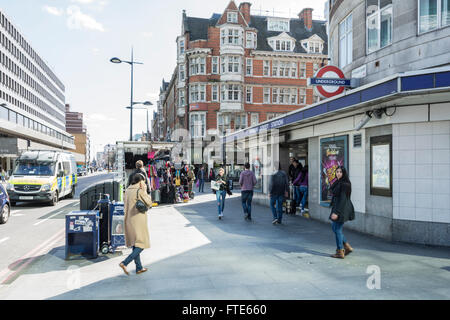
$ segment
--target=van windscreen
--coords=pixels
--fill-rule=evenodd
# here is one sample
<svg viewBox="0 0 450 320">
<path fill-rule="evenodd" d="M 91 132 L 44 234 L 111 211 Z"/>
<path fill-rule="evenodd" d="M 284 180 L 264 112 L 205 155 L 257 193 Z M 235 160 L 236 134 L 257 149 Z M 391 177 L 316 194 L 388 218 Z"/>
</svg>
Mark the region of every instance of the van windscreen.
<svg viewBox="0 0 450 320">
<path fill-rule="evenodd" d="M 55 164 L 54 162 L 32 161 L 19 161 L 17 164 L 13 174 L 16 175 L 40 176 L 54 176 Z"/>
</svg>

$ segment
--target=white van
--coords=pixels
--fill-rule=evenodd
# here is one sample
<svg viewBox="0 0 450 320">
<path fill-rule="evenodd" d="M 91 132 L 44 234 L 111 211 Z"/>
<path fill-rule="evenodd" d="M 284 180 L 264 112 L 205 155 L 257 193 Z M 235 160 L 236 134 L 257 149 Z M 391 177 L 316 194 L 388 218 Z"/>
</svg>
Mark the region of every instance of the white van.
<svg viewBox="0 0 450 320">
<path fill-rule="evenodd" d="M 10 202 L 13 207 L 18 201 L 37 202 L 47 202 L 54 206 L 58 203 L 59 199 L 65 197 L 73 198 L 75 194 L 75 190 L 77 183 L 77 169 L 74 156 L 70 152 L 41 150 L 24 151 L 16 161 L 15 168 L 7 186 L 7 190 L 10 197 Z"/>
</svg>

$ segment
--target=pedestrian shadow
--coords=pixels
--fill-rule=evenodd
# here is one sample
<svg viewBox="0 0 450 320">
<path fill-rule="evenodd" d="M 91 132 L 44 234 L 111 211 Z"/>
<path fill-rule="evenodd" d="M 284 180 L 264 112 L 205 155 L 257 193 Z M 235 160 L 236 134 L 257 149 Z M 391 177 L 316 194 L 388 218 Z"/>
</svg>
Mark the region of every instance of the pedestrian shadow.
<svg viewBox="0 0 450 320">
<path fill-rule="evenodd" d="M 289 246 L 293 241 L 307 244 L 309 248 L 302 247 L 303 252 L 310 251 L 309 253 L 319 256 L 328 257 L 330 253 L 334 253 L 336 247 L 334 235 L 330 224 L 322 221 L 295 215 L 283 214 L 283 224 L 273 227 L 272 222 L 271 208 L 256 204 L 252 204 L 252 222 L 246 222 L 243 218 L 243 212 L 240 197 L 226 197 L 224 216 L 222 220 L 217 220 L 217 204 L 215 198 L 201 203 L 187 204 L 181 207 L 173 206 L 176 210 L 187 217 L 201 217 L 228 233 L 245 236 L 249 235 L 260 241 L 258 246 L 278 246 L 275 244 L 284 238 L 290 239 L 279 246 L 279 250 L 284 246 Z M 426 257 L 442 259 L 450 259 L 450 250 L 446 247 L 415 244 L 395 241 L 391 241 L 353 230 L 344 228 L 344 232 L 349 242 L 359 253 L 360 258 L 364 251 L 367 259 L 384 259 L 383 253 L 401 254 L 413 257 Z M 214 242 L 214 230 L 205 225 L 203 219 L 191 219 L 190 224 L 196 227 L 210 239 Z M 312 248 L 329 244 L 331 252 L 326 254 Z M 270 243 L 263 241 L 266 237 L 277 238 L 277 241 Z"/>
<path fill-rule="evenodd" d="M 80 255 L 74 255 L 67 260 L 65 258 L 65 246 L 66 245 L 52 248 L 48 253 L 35 256 L 31 256 L 23 259 L 19 259 L 9 264 L 7 268 L 12 274 L 1 283 L 7 285 L 12 283 L 22 276 L 36 274 L 44 274 L 48 272 L 63 271 L 73 266 L 83 267 L 117 258 L 123 255 L 121 251 L 117 251 L 113 254 L 109 253 L 105 255 L 99 255 L 95 258 L 90 259 L 86 256 Z M 39 265 L 39 270 L 37 270 L 32 266 Z"/>
</svg>

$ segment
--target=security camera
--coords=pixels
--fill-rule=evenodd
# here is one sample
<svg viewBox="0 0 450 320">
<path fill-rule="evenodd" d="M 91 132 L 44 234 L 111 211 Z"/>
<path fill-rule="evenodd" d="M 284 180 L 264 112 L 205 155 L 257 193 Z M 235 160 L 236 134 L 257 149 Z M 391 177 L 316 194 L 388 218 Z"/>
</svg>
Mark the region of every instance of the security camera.
<svg viewBox="0 0 450 320">
<path fill-rule="evenodd" d="M 358 124 L 355 128 L 356 131 L 358 131 L 365 125 L 369 122 L 372 117 L 370 111 L 367 111 L 365 115 Z"/>
<path fill-rule="evenodd" d="M 376 119 L 381 119 L 382 115 L 384 111 L 384 109 L 377 109 L 373 111 L 373 115 L 374 115 Z"/>
</svg>

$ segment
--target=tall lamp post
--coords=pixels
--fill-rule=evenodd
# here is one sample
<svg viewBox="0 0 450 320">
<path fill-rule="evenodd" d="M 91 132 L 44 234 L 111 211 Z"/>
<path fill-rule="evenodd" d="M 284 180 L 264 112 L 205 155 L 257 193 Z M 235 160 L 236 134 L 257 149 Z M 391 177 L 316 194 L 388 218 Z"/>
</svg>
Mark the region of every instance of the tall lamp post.
<svg viewBox="0 0 450 320">
<path fill-rule="evenodd" d="M 149 119 L 148 112 L 149 108 L 138 107 L 134 107 L 134 109 L 142 109 L 147 111 L 147 140 L 149 140 Z M 153 105 L 150 101 L 147 101 L 143 102 L 133 102 L 133 105 L 140 104 L 144 105 L 148 107 Z M 128 105 L 127 109 L 131 109 Z"/>
<path fill-rule="evenodd" d="M 132 137 L 133 129 L 132 131 L 133 121 L 133 76 L 134 64 L 144 64 L 139 62 L 135 62 L 133 56 L 133 49 L 132 47 L 131 56 L 131 61 L 128 61 L 122 60 L 116 57 L 110 59 L 110 62 L 118 64 L 123 63 L 121 62 L 128 63 L 131 67 L 131 89 L 130 108 L 130 141 L 133 141 L 133 135 Z"/>
</svg>

